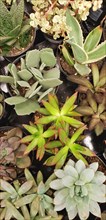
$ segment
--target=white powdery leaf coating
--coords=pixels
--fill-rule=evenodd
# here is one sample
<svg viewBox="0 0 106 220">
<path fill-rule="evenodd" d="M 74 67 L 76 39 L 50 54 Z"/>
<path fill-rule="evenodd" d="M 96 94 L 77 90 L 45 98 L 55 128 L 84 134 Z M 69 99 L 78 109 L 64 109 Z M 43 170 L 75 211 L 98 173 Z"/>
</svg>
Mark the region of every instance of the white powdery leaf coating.
<svg viewBox="0 0 106 220">
<path fill-rule="evenodd" d="M 90 163 L 89 168 L 92 168 L 94 171 L 95 173 L 97 170 L 99 165 L 98 162 L 95 162 L 91 164 Z"/>
<path fill-rule="evenodd" d="M 64 171 L 60 169 L 58 169 L 54 171 L 55 175 L 59 178 L 63 178 L 64 176 Z"/>
<path fill-rule="evenodd" d="M 87 168 L 81 172 L 80 176 L 80 180 L 84 181 L 84 183 L 87 183 L 91 182 L 92 178 L 93 180 L 94 174 L 94 170 L 89 168 Z"/>
<path fill-rule="evenodd" d="M 54 199 L 54 203 L 55 205 L 59 205 L 63 204 L 66 200 L 67 197 L 69 193 L 69 189 L 67 188 L 66 188 L 59 190 L 56 194 L 56 195 Z"/>
<path fill-rule="evenodd" d="M 70 175 L 71 176 L 76 180 L 78 178 L 78 174 L 76 170 L 73 166 L 69 165 L 67 165 L 64 167 L 64 171 L 65 175 Z"/>
<path fill-rule="evenodd" d="M 56 190 L 60 190 L 60 189 L 64 188 L 64 184 L 62 183 L 61 179 L 55 179 L 57 180 L 53 180 L 50 184 L 50 187 Z"/>
<path fill-rule="evenodd" d="M 105 174 L 100 171 L 97 171 L 95 174 L 94 179 L 93 177 L 92 183 L 94 183 L 98 185 L 99 185 L 103 184 L 106 180 L 106 176 L 104 175 Z"/>
<path fill-rule="evenodd" d="M 99 206 L 97 202 L 92 200 L 90 200 L 89 209 L 89 210 L 93 215 L 98 217 L 101 218 L 101 211 Z"/>
<path fill-rule="evenodd" d="M 82 160 L 78 160 L 75 165 L 76 171 L 77 169 L 77 171 L 79 175 L 86 167 L 83 161 Z"/>
</svg>

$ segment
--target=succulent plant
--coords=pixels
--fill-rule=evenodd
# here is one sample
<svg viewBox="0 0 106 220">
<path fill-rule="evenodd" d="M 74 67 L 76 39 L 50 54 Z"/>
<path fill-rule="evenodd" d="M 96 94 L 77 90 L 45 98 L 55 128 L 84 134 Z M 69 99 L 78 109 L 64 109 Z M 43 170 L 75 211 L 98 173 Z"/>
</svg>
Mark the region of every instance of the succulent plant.
<svg viewBox="0 0 106 220">
<path fill-rule="evenodd" d="M 83 155 L 92 156 L 94 156 L 94 153 L 92 151 L 85 147 L 80 144 L 79 139 L 81 138 L 81 134 L 82 134 L 86 127 L 87 126 L 83 126 L 74 131 L 74 132 L 72 136 L 70 138 L 70 133 L 68 136 L 66 132 L 66 131 L 61 128 L 59 130 L 59 139 L 61 144 L 62 142 L 62 147 L 61 145 L 59 146 L 59 144 L 58 142 L 58 146 L 57 146 L 58 150 L 56 154 L 49 157 L 45 162 L 45 163 L 47 166 L 51 166 L 56 165 L 56 168 L 61 168 L 64 164 L 68 156 L 69 152 L 74 155 L 77 159 L 79 159 L 83 160 L 84 163 L 87 164 L 87 162 L 85 158 L 84 159 Z M 50 142 L 45 145 L 46 149 L 54 149 L 52 148 L 56 147 L 56 143 L 55 146 L 53 142 L 54 141 Z"/>
<path fill-rule="evenodd" d="M 16 127 L 6 132 L 0 137 L 0 164 L 3 165 L 7 165 L 9 164 L 17 166 L 19 168 L 25 168 L 29 166 L 30 166 L 31 162 L 29 156 L 25 156 L 24 154 L 25 148 L 26 150 L 26 146 L 25 144 L 21 144 L 20 141 L 22 138 L 22 134 L 23 136 L 22 130 L 20 128 Z"/>
<path fill-rule="evenodd" d="M 6 180 L 7 181 L 11 181 L 17 177 L 17 173 L 15 167 L 13 167 L 13 166 L 8 164 L 7 166 L 5 165 L 1 165 L 0 163 L 0 179 Z"/>
<path fill-rule="evenodd" d="M 89 77 L 92 77 L 92 82 L 88 79 L 83 76 L 73 75 L 68 76 L 68 79 L 73 82 L 78 84 L 79 85 L 77 89 L 76 90 L 80 93 L 84 93 L 85 95 L 88 89 L 91 90 L 94 95 L 97 102 L 100 103 L 103 101 L 103 98 L 106 94 L 106 63 L 105 61 L 100 71 L 99 72 L 99 68 L 97 64 L 96 63 L 92 63 L 91 65 L 92 75 Z"/>
<path fill-rule="evenodd" d="M 74 118 L 74 117 L 78 117 L 81 115 L 74 111 L 74 110 L 76 106 L 75 103 L 77 97 L 77 93 L 74 93 L 70 98 L 66 100 L 66 101 L 62 107 L 60 107 L 58 99 L 56 95 L 54 95 L 48 94 L 48 101 L 46 101 L 42 100 L 42 105 L 43 103 L 44 107 L 42 107 L 37 111 L 43 114 L 43 117 L 37 119 L 35 123 L 38 124 L 47 124 L 52 123 L 55 128 L 58 128 L 63 127 L 65 123 L 77 128 L 81 126 L 82 126 L 83 123 L 80 121 Z M 63 126 L 62 125 L 63 123 Z"/>
<path fill-rule="evenodd" d="M 57 1 L 51 0 L 31 0 L 32 5 L 33 3 L 33 8 L 35 12 L 30 14 L 31 21 L 30 24 L 34 27 L 40 27 L 41 31 L 42 31 L 45 33 L 52 35 L 54 39 L 57 39 L 61 37 L 65 37 L 66 35 L 67 28 L 66 23 L 66 11 L 67 7 L 69 9 L 71 14 L 77 18 L 79 20 L 86 20 L 88 15 L 89 15 L 89 11 L 91 7 L 95 11 L 99 8 L 100 8 L 102 4 L 102 0 L 93 0 L 89 1 L 85 0 L 76 0 L 72 1 L 62 0 L 55 0 Z"/>
<path fill-rule="evenodd" d="M 4 97 L 3 93 L 0 92 L 0 120 L 2 116 L 4 111 Z"/>
<path fill-rule="evenodd" d="M 45 145 L 48 139 L 49 139 L 57 134 L 57 131 L 50 128 L 49 128 L 45 130 L 43 125 L 41 124 L 36 125 L 33 124 L 29 125 L 23 125 L 26 130 L 31 134 L 24 137 L 21 139 L 21 143 L 29 143 L 25 150 L 24 155 L 28 154 L 31 151 L 35 149 L 37 150 L 36 154 L 36 158 L 40 160 L 43 158 L 45 151 Z"/>
<path fill-rule="evenodd" d="M 57 212 L 54 211 L 53 200 L 47 193 L 49 189 L 49 185 L 50 181 L 54 179 L 54 175 L 50 176 L 47 181 L 43 184 L 43 177 L 41 172 L 39 171 L 36 178 L 35 182 L 34 178 L 27 168 L 26 170 L 25 168 L 25 174 L 26 180 L 24 183 L 20 184 L 21 183 L 17 180 L 13 182 L 13 185 L 4 180 L 0 179 L 0 188 L 1 192 L 0 193 L 1 207 L 0 214 L 1 220 L 6 219 L 12 219 L 13 217 L 18 220 L 23 220 L 28 219 L 26 220 L 39 219 L 47 219 L 53 220 L 51 219 L 58 220 L 56 219 L 61 220 L 62 217 L 57 215 Z"/>
<path fill-rule="evenodd" d="M 64 167 L 63 169 L 58 169 L 53 172 L 55 173 L 56 177 L 57 178 L 50 183 L 50 187 L 55 190 L 54 195 L 54 201 L 55 209 L 56 211 L 60 211 L 64 209 L 65 208 L 67 212 L 69 220 L 74 219 L 77 214 L 78 214 L 80 219 L 83 220 L 88 218 L 90 213 L 90 212 L 94 215 L 100 218 L 101 216 L 101 211 L 98 202 L 101 203 L 105 203 L 106 199 L 106 185 L 102 183 L 104 183 L 106 179 L 106 177 L 103 172 L 99 171 L 98 170 L 98 162 L 91 163 L 90 165 L 86 167 L 82 160 L 78 160 L 76 163 L 72 160 L 70 159 Z"/>
<path fill-rule="evenodd" d="M 84 76 L 88 75 L 91 71 L 91 70 L 88 65 L 92 63 L 96 62 L 106 57 L 106 50 L 105 52 L 106 44 L 106 39 L 104 42 L 100 43 L 99 44 L 102 35 L 103 29 L 100 25 L 93 29 L 88 35 L 85 40 L 84 42 L 83 39 L 83 33 L 80 25 L 76 18 L 71 15 L 69 11 L 70 10 L 67 10 L 66 15 L 66 21 L 67 25 L 71 32 L 67 33 L 67 38 L 69 39 L 65 39 L 62 48 L 62 52 L 64 57 L 66 61 L 70 66 L 74 66 L 75 70 L 81 75 Z"/>
<path fill-rule="evenodd" d="M 106 99 L 105 95 L 102 101 L 102 103 L 98 104 L 95 99 L 94 94 L 89 90 L 87 90 L 87 97 L 81 101 L 78 107 L 76 107 L 76 111 L 81 114 L 82 114 L 83 118 L 83 121 L 89 124 L 88 125 L 89 130 L 93 130 L 94 129 L 97 136 L 101 134 L 105 128 L 106 126 Z"/>
<path fill-rule="evenodd" d="M 53 92 L 57 86 L 58 86 L 63 82 L 59 79 L 60 77 L 60 71 L 58 67 L 56 65 L 56 59 L 54 55 L 53 50 L 50 48 L 45 48 L 39 51 L 37 49 L 29 51 L 26 54 L 25 59 L 21 58 L 21 62 L 20 66 L 16 66 L 15 64 L 9 64 L 8 66 L 8 70 L 11 75 L 12 76 L 0 76 L 0 82 L 2 82 L 9 83 L 13 92 L 13 97 L 8 97 L 10 98 L 5 99 L 5 102 L 10 105 L 15 105 L 15 110 L 18 115 L 22 115 L 29 114 L 33 112 L 39 108 L 39 103 L 41 99 L 46 97 L 49 92 Z"/>
<path fill-rule="evenodd" d="M 24 1 L 22 0 L 17 4 L 17 3 L 13 1 L 13 2 L 9 9 L 6 7 L 2 0 L 0 0 L 0 54 L 5 55 L 10 54 L 10 51 L 14 46 L 15 50 L 21 50 L 21 48 L 24 48 L 30 43 L 31 39 L 31 27 L 29 23 L 29 18 L 24 18 L 26 17 L 24 14 Z"/>
</svg>

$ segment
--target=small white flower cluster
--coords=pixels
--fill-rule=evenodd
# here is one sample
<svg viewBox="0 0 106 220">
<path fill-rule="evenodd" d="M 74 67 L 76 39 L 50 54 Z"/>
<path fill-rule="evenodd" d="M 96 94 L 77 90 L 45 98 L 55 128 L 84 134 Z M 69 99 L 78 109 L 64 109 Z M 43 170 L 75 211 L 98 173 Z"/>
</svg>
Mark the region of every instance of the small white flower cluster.
<svg viewBox="0 0 106 220">
<path fill-rule="evenodd" d="M 66 22 L 66 18 L 65 13 L 66 15 L 66 9 L 69 8 L 72 15 L 76 17 L 80 20 L 86 20 L 89 13 L 90 8 L 92 7 L 94 11 L 101 7 L 103 0 L 76 0 L 72 1 L 68 0 L 31 0 L 35 13 L 31 13 L 30 17 L 31 19 L 30 25 L 34 27 L 38 27 L 44 32 L 49 34 L 53 36 L 54 39 L 56 39 L 60 37 L 65 37 L 67 29 Z"/>
</svg>

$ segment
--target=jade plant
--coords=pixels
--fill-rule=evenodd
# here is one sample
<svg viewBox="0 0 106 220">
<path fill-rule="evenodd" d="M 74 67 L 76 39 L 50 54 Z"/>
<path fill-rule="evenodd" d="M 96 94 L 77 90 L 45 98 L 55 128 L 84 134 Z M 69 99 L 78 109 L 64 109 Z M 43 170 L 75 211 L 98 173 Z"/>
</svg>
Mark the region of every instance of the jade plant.
<svg viewBox="0 0 106 220">
<path fill-rule="evenodd" d="M 26 156 L 25 157 L 24 152 L 26 148 L 26 146 L 25 144 L 21 144 L 20 141 L 22 139 L 23 133 L 21 129 L 17 127 L 8 131 L 3 133 L 3 134 L 0 138 L 0 165 L 11 165 L 11 167 L 15 166 L 16 167 L 22 169 L 30 166 L 31 165 L 31 161 L 29 157 L 30 156 Z"/>
<path fill-rule="evenodd" d="M 78 160 L 76 163 L 72 160 L 70 159 L 67 163 L 63 168 L 64 169 L 56 169 L 54 172 L 57 178 L 50 183 L 50 187 L 55 190 L 54 195 L 54 199 L 55 211 L 60 211 L 64 209 L 66 209 L 67 215 L 70 220 L 75 218 L 77 214 L 81 220 L 86 220 L 89 216 L 90 212 L 95 216 L 101 218 L 101 212 L 100 207 L 98 203 L 105 203 L 106 201 L 106 187 L 105 183 L 106 177 L 103 172 L 99 171 L 98 170 L 98 162 L 91 163 L 89 166 L 85 166 L 85 165 L 82 160 Z"/>
<path fill-rule="evenodd" d="M 34 27 L 39 27 L 43 32 L 48 34 L 52 36 L 55 40 L 61 37 L 65 38 L 67 29 L 66 22 L 66 11 L 67 7 L 69 9 L 71 14 L 76 17 L 79 21 L 84 20 L 86 20 L 89 13 L 90 8 L 92 7 L 93 11 L 95 11 L 99 8 L 100 8 L 102 4 L 102 0 L 93 0 L 89 1 L 85 0 L 76 0 L 72 1 L 62 0 L 55 0 L 57 1 L 51 0 L 31 0 L 32 5 L 33 3 L 33 8 L 35 12 L 30 14 L 31 21 L 30 24 Z"/>
<path fill-rule="evenodd" d="M 106 57 L 106 49 L 105 51 L 106 45 L 106 39 L 104 42 L 100 43 L 101 38 L 103 30 L 103 29 L 100 25 L 93 29 L 88 35 L 84 41 L 84 39 L 82 30 L 80 24 L 75 17 L 73 17 L 69 11 L 70 10 L 67 10 L 66 15 L 66 23 L 69 29 L 70 29 L 69 33 L 67 33 L 67 39 L 64 40 L 62 47 L 62 50 L 61 48 L 64 57 L 67 63 L 75 68 L 76 72 L 83 76 L 84 76 L 88 75 L 91 71 L 90 67 L 89 69 L 89 64 L 99 61 Z"/>
<path fill-rule="evenodd" d="M 54 91 L 58 85 L 59 86 L 62 82 L 59 78 L 60 78 L 60 71 L 58 67 L 56 65 L 56 59 L 52 49 L 50 48 L 45 48 L 41 50 L 34 49 L 36 50 L 27 51 L 25 58 L 21 58 L 21 62 L 17 65 L 9 63 L 7 67 L 9 74 L 12 76 L 5 76 L 1 75 L 0 78 L 0 82 L 2 82 L 10 84 L 10 88 L 12 95 L 13 96 L 6 99 L 5 98 L 5 102 L 10 105 L 15 105 L 15 110 L 18 115 L 22 115 L 29 114 L 33 112 L 39 108 L 39 102 L 43 99 L 41 98 L 46 98 L 47 94 L 50 92 L 54 92 Z"/>
<path fill-rule="evenodd" d="M 21 51 L 21 47 L 23 51 L 23 47 L 24 49 L 31 41 L 31 28 L 29 23 L 29 19 L 24 13 L 24 1 L 22 0 L 17 4 L 17 3 L 13 1 L 13 2 L 9 9 L 6 7 L 2 0 L 0 0 L 0 54 L 3 55 L 11 55 L 12 52 L 10 51 L 14 48 L 15 48 L 14 52 L 19 51 Z"/>
<path fill-rule="evenodd" d="M 49 195 L 49 183 L 54 179 L 55 175 L 51 175 L 45 183 L 43 181 L 43 177 L 41 172 L 39 171 L 37 174 L 36 181 L 28 169 L 25 169 L 25 179 L 26 179 L 24 183 L 20 183 L 19 180 L 16 180 L 11 184 L 4 180 L 0 179 L 0 191 L 1 189 L 0 196 L 1 203 L 0 214 L 1 220 L 8 219 L 8 220 L 13 218 L 19 220 L 26 220 L 24 219 L 30 220 L 35 219 L 35 220 L 39 219 L 58 220 L 56 219 L 61 220 L 63 216 L 58 216 L 57 212 L 55 211 L 54 210 L 53 200 Z"/>
</svg>

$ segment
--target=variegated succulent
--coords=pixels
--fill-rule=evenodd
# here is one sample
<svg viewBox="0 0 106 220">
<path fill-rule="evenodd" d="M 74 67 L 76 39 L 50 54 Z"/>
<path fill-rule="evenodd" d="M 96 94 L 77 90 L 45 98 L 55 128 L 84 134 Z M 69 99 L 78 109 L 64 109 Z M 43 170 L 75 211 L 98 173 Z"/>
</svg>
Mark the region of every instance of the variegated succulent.
<svg viewBox="0 0 106 220">
<path fill-rule="evenodd" d="M 90 165 L 86 167 L 82 160 L 78 160 L 76 163 L 72 160 L 70 159 L 67 163 L 63 168 L 64 169 L 58 169 L 53 172 L 55 173 L 56 177 L 57 178 L 50 183 L 50 187 L 55 190 L 54 195 L 54 201 L 55 209 L 56 211 L 60 211 L 64 209 L 66 209 L 68 216 L 70 220 L 75 218 L 77 214 L 81 220 L 86 220 L 89 216 L 90 212 L 94 215 L 100 218 L 101 218 L 101 212 L 100 207 L 98 203 L 105 203 L 106 201 L 106 187 L 105 183 L 106 177 L 103 172 L 99 171 L 98 170 L 98 162 L 91 163 Z"/>
<path fill-rule="evenodd" d="M 31 165 L 31 161 L 29 157 L 30 156 L 26 156 L 25 157 L 24 152 L 26 148 L 26 146 L 25 144 L 21 144 L 20 141 L 23 135 L 23 133 L 21 129 L 17 127 L 12 129 L 11 129 L 3 134 L 0 138 L 0 165 L 6 165 L 10 164 L 12 167 L 13 165 L 19 168 L 25 168 L 30 166 Z M 7 171 L 9 168 L 8 166 L 8 168 Z"/>
<path fill-rule="evenodd" d="M 19 220 L 23 220 L 27 219 L 28 220 L 36 219 L 61 220 L 63 216 L 58 216 L 57 212 L 55 210 L 54 212 L 53 200 L 48 194 L 49 186 L 50 182 L 55 178 L 54 174 L 51 175 L 45 183 L 43 183 L 43 177 L 41 172 L 39 171 L 36 178 L 35 182 L 34 178 L 27 168 L 26 170 L 25 168 L 25 174 L 26 180 L 25 182 L 21 184 L 18 180 L 14 181 L 12 185 L 4 180 L 0 179 L 0 191 L 1 189 L 0 196 L 1 207 L 0 210 L 0 218 L 1 220 L 8 219 L 8 220 L 13 218 Z"/>
<path fill-rule="evenodd" d="M 88 75 L 91 71 L 90 67 L 89 69 L 89 64 L 99 61 L 106 57 L 106 49 L 105 51 L 106 45 L 106 39 L 104 42 L 100 43 L 99 44 L 102 35 L 103 29 L 100 25 L 93 29 L 88 35 L 85 40 L 84 42 L 83 37 L 83 33 L 80 25 L 76 18 L 71 15 L 69 11 L 70 10 L 67 10 L 66 15 L 66 21 L 67 25 L 71 32 L 67 33 L 67 38 L 69 39 L 65 39 L 62 46 L 62 52 L 65 59 L 67 63 L 75 68 L 76 72 L 83 76 L 84 76 Z"/>
<path fill-rule="evenodd" d="M 26 54 L 25 59 L 21 58 L 21 62 L 18 66 L 14 64 L 9 64 L 7 68 L 11 76 L 0 76 L 0 82 L 9 83 L 11 87 L 11 90 L 13 94 L 13 96 L 6 99 L 5 100 L 6 103 L 10 105 L 15 105 L 15 110 L 18 115 L 22 115 L 29 114 L 33 112 L 39 108 L 39 102 L 43 99 L 41 98 L 46 98 L 46 97 L 49 92 L 54 92 L 54 91 L 58 85 L 59 86 L 62 82 L 59 78 L 60 78 L 60 71 L 58 67 L 56 65 L 56 59 L 53 50 L 50 48 L 45 48 L 39 51 L 37 49 L 29 51 Z"/>
</svg>

